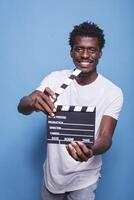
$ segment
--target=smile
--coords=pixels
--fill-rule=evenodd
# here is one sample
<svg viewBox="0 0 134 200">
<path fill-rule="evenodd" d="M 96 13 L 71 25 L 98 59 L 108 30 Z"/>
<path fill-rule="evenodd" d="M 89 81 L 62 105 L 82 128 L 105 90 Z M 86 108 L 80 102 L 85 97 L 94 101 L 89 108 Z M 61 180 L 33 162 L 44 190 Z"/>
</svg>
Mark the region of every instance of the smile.
<svg viewBox="0 0 134 200">
<path fill-rule="evenodd" d="M 93 60 L 88 60 L 90 61 L 78 61 L 80 64 L 85 65 L 93 63 Z"/>
</svg>

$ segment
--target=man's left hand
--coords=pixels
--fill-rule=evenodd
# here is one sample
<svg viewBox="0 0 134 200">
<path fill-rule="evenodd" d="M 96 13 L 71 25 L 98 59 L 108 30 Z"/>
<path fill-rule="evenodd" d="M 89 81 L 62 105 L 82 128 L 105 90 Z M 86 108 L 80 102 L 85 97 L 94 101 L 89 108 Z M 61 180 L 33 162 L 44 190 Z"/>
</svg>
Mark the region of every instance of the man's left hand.
<svg viewBox="0 0 134 200">
<path fill-rule="evenodd" d="M 82 161 L 86 161 L 93 156 L 93 152 L 91 148 L 87 147 L 84 143 L 80 142 L 71 142 L 71 143 L 66 145 L 66 148 L 71 157 L 77 161 L 84 162 Z"/>
</svg>

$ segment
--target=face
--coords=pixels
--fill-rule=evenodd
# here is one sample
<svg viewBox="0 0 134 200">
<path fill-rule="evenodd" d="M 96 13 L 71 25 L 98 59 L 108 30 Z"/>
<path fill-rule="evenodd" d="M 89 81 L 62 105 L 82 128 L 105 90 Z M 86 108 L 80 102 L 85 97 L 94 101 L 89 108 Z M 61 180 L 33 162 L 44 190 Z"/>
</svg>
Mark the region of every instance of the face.
<svg viewBox="0 0 134 200">
<path fill-rule="evenodd" d="M 88 72 L 86 73 L 93 72 L 91 73 L 95 72 L 96 74 L 96 66 L 98 63 L 100 56 L 101 58 L 102 53 L 99 48 L 99 45 L 98 38 L 93 37 L 77 36 L 76 36 L 74 45 L 70 53 L 74 63 L 76 67 L 77 68 L 78 68 L 84 72 Z"/>
</svg>

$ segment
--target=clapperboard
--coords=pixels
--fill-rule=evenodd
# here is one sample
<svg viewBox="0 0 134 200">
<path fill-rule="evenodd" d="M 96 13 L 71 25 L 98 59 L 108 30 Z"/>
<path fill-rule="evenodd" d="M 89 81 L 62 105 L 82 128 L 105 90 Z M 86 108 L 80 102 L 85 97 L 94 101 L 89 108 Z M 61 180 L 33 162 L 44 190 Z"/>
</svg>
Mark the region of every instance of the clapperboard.
<svg viewBox="0 0 134 200">
<path fill-rule="evenodd" d="M 48 129 L 47 134 L 47 141 L 48 143 L 59 144 L 65 144 L 69 143 L 73 141 L 81 141 L 87 145 L 91 145 L 94 144 L 95 123 L 95 117 L 96 111 L 95 107 L 85 106 L 75 106 L 61 105 L 57 105 L 57 111 L 54 117 L 48 116 L 47 119 L 47 125 Z M 65 83 L 63 83 L 59 89 L 55 93 L 57 98 L 68 86 L 81 72 L 79 69 L 77 69 L 73 71 L 73 73 L 68 78 Z"/>
</svg>

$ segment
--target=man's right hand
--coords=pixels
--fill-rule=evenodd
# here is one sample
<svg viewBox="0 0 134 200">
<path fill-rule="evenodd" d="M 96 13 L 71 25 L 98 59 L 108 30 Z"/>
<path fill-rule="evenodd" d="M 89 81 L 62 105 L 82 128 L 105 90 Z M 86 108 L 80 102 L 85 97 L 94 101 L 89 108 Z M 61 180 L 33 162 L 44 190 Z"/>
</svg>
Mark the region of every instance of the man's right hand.
<svg viewBox="0 0 134 200">
<path fill-rule="evenodd" d="M 38 112 L 41 111 L 48 114 L 48 115 L 53 116 L 56 111 L 56 106 L 55 108 L 54 102 L 56 99 L 55 93 L 49 88 L 47 87 L 44 92 L 39 91 L 35 91 L 28 96 L 23 97 L 20 101 L 19 105 L 18 106 L 18 111 L 22 113 L 27 115 L 32 113 L 34 111 Z"/>
<path fill-rule="evenodd" d="M 44 92 L 36 91 L 35 90 L 34 97 L 31 96 L 32 99 L 34 99 L 33 104 L 34 110 L 37 112 L 41 111 L 45 113 L 47 113 L 51 116 L 54 116 L 54 114 L 56 111 L 56 107 L 54 106 L 54 102 L 56 99 L 55 93 L 49 88 L 47 87 Z"/>
</svg>

